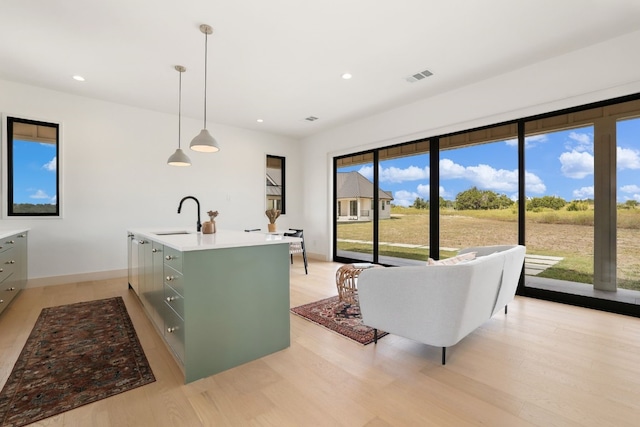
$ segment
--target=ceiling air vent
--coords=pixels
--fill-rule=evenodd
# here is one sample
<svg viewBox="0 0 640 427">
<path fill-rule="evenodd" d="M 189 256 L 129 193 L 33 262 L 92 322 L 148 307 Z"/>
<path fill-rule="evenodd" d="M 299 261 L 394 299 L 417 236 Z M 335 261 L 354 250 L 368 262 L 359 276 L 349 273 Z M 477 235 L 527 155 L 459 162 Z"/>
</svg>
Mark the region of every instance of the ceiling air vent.
<svg viewBox="0 0 640 427">
<path fill-rule="evenodd" d="M 424 70 L 424 71 L 414 74 L 405 78 L 407 82 L 413 83 L 421 80 L 434 74 L 428 70 Z"/>
<path fill-rule="evenodd" d="M 318 120 L 318 118 L 314 116 L 308 116 L 310 117 L 306 117 L 305 120 L 308 121 L 312 122 L 316 120 Z"/>
</svg>

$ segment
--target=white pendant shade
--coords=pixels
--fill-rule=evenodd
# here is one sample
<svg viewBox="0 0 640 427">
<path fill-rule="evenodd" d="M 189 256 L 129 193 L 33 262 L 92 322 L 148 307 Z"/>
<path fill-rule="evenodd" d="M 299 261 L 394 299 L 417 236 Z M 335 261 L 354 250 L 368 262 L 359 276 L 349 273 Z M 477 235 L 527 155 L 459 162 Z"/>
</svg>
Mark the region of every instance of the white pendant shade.
<svg viewBox="0 0 640 427">
<path fill-rule="evenodd" d="M 195 151 L 202 152 L 209 152 L 211 153 L 219 151 L 219 146 L 216 140 L 210 134 L 207 129 L 202 129 L 200 133 L 192 140 L 190 144 L 190 148 Z"/>
<path fill-rule="evenodd" d="M 190 166 L 191 162 L 189 158 L 182 150 L 183 149 L 177 148 L 179 149 L 176 149 L 175 153 L 170 156 L 167 162 L 168 165 L 175 166 Z"/>
</svg>

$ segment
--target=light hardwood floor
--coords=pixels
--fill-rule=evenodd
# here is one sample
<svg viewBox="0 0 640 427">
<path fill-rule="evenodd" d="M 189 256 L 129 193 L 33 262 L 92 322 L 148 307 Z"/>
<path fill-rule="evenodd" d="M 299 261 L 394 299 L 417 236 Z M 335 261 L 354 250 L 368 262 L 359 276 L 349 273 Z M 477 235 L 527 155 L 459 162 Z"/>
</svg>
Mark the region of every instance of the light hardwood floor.
<svg viewBox="0 0 640 427">
<path fill-rule="evenodd" d="M 0 317 L 0 384 L 4 385 L 42 307 L 122 295 L 157 380 L 151 384 L 47 419 L 36 425 L 49 426 L 344 426 L 639 426 L 640 407 L 640 319 L 520 297 L 510 304 L 508 316 L 500 313 L 447 352 L 447 366 L 440 366 L 440 350 L 389 334 L 376 345 L 361 346 L 298 317 L 291 315 L 291 348 L 185 386 L 180 369 L 146 317 L 137 298 L 127 288 L 126 278 L 24 290 Z M 340 264 L 311 261 L 307 277 L 300 261 L 296 260 L 291 272 L 291 306 L 296 306 L 336 294 L 334 275 Z"/>
</svg>

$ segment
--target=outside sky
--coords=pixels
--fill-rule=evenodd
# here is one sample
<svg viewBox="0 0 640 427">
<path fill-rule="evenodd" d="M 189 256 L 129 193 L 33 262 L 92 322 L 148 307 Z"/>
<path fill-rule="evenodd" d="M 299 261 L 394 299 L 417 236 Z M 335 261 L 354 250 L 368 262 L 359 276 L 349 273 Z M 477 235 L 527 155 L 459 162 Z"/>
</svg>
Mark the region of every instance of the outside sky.
<svg viewBox="0 0 640 427">
<path fill-rule="evenodd" d="M 593 127 L 586 127 L 567 130 L 526 138 L 526 197 L 558 196 L 568 201 L 591 198 L 594 194 Z M 440 196 L 453 201 L 458 193 L 475 186 L 483 190 L 491 190 L 517 200 L 518 175 L 517 170 L 517 139 L 457 149 L 447 150 L 440 152 Z M 410 206 L 417 197 L 429 200 L 429 153 L 379 162 L 381 189 L 392 192 L 395 205 Z M 617 193 L 618 203 L 631 199 L 640 201 L 640 119 L 620 121 L 617 127 Z M 343 172 L 356 170 L 369 179 L 374 180 L 372 163 L 339 169 Z"/>
<path fill-rule="evenodd" d="M 14 203 L 51 204 L 56 202 L 56 146 L 53 144 L 47 144 L 14 140 L 13 150 L 14 182 Z"/>
</svg>

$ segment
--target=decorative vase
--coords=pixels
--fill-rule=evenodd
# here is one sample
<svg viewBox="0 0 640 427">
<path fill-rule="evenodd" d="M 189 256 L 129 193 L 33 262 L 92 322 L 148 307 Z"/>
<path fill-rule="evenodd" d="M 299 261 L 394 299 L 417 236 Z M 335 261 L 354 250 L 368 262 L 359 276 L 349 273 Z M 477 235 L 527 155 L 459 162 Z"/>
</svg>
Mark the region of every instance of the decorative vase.
<svg viewBox="0 0 640 427">
<path fill-rule="evenodd" d="M 271 232 L 276 232 L 276 224 L 274 223 L 269 223 L 268 226 L 268 231 Z"/>
<path fill-rule="evenodd" d="M 213 234 L 216 232 L 216 228 L 215 221 L 205 221 L 202 225 L 202 233 L 205 234 Z"/>
</svg>

